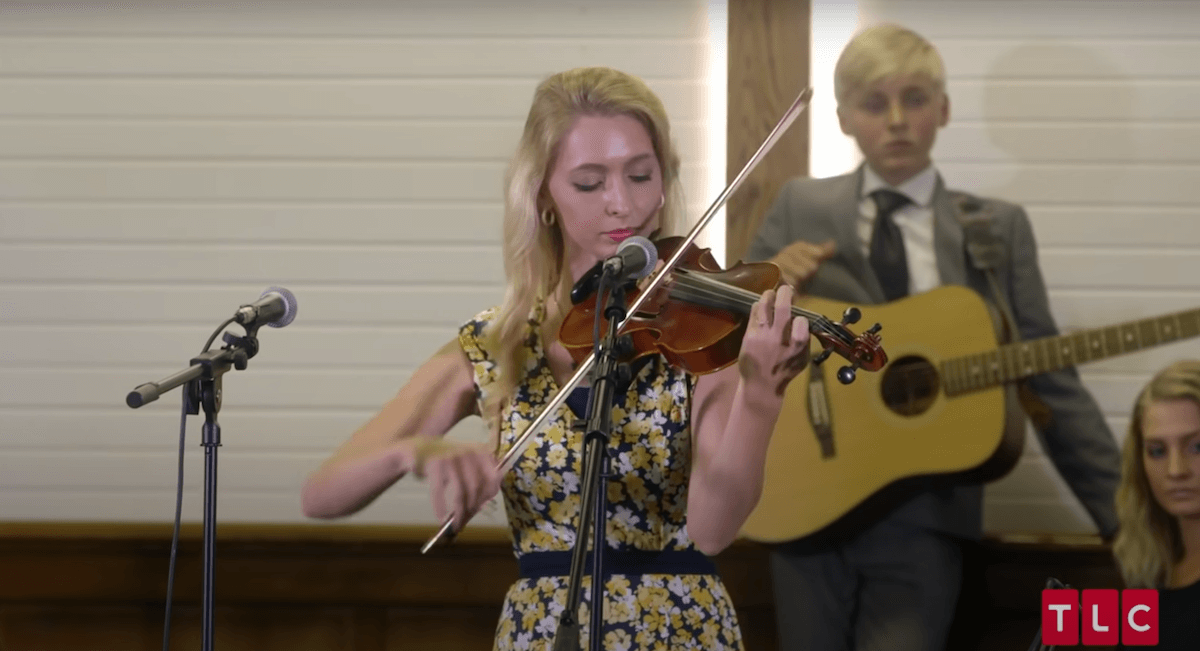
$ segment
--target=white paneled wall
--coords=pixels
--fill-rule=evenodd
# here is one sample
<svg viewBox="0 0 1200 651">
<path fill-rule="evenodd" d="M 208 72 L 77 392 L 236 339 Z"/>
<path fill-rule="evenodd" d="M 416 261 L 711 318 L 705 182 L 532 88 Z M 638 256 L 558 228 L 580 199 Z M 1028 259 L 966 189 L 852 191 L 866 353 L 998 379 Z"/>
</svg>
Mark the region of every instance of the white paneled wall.
<svg viewBox="0 0 1200 651">
<path fill-rule="evenodd" d="M 499 225 L 502 175 L 536 83 L 548 73 L 578 65 L 611 65 L 643 76 L 668 104 L 682 150 L 693 215 L 713 198 L 711 154 L 723 158 L 724 142 L 711 133 L 711 100 L 725 97 L 709 65 L 724 39 L 711 36 L 712 1 L 694 0 L 367 2 L 210 0 L 184 3 L 0 3 L 0 337 L 0 519 L 167 521 L 173 516 L 179 392 L 135 412 L 122 402 L 130 388 L 183 368 L 221 319 L 271 285 L 287 286 L 299 297 L 300 317 L 286 329 L 262 332 L 263 350 L 245 371 L 227 374 L 220 473 L 222 521 L 300 521 L 298 485 L 317 462 L 394 393 L 416 365 L 451 336 L 459 323 L 500 297 Z M 932 38 L 947 60 L 953 116 L 934 154 L 951 185 L 1024 203 L 1034 223 L 1056 316 L 1067 331 L 1200 306 L 1200 155 L 1200 4 L 1183 1 L 972 1 L 860 0 L 861 21 L 899 20 Z M 1090 522 L 1032 441 L 1015 473 L 989 488 L 986 518 L 990 530 L 1090 531 Z M 1180 356 L 1200 357 L 1200 342 L 1185 342 L 1080 368 L 1120 439 L 1135 391 L 1155 369 Z M 353 522 L 430 522 L 433 518 L 421 485 L 404 482 Z M 200 519 L 199 419 L 191 419 L 184 519 Z M 478 428 L 467 423 L 452 436 L 475 437 Z"/>
<path fill-rule="evenodd" d="M 414 367 L 454 335 L 459 324 L 500 299 L 503 280 L 499 246 L 503 170 L 521 129 L 535 85 L 548 74 L 574 66 L 609 65 L 640 75 L 660 94 L 669 110 L 684 159 L 687 193 L 696 215 L 716 193 L 709 186 L 712 139 L 708 133 L 709 65 L 725 40 L 710 37 L 710 2 L 695 0 L 363 2 L 207 1 L 195 3 L 0 3 L 0 337 L 0 520 L 169 521 L 173 516 L 180 392 L 135 411 L 123 404 L 129 389 L 183 370 L 221 320 L 274 284 L 296 293 L 300 316 L 288 328 L 260 332 L 262 349 L 248 370 L 226 374 L 218 517 L 222 521 L 302 522 L 298 490 L 306 473 L 397 391 Z M 405 481 L 352 521 L 391 523 L 433 522 L 423 486 Z M 200 416 L 190 421 L 184 520 L 201 519 Z M 451 433 L 464 439 L 481 435 L 477 420 Z M 499 524 L 500 513 L 476 519 Z"/>
<path fill-rule="evenodd" d="M 947 63 L 952 120 L 940 135 L 933 157 L 951 186 L 1023 203 L 1032 219 L 1055 316 L 1064 331 L 1096 327 L 1200 306 L 1200 66 L 1200 3 L 1156 0 L 1108 2 L 1087 0 L 983 1 L 860 0 L 861 22 L 897 21 L 916 30 L 936 43 Z M 989 531 L 1095 531 L 1090 521 L 1031 436 L 1024 460 L 1010 476 L 988 487 L 985 521 Z M 1155 370 L 1180 357 L 1200 357 L 1200 341 L 1192 340 L 1080 367 L 1085 382 L 1099 401 L 1118 439 L 1123 441 L 1133 398 Z"/>
</svg>

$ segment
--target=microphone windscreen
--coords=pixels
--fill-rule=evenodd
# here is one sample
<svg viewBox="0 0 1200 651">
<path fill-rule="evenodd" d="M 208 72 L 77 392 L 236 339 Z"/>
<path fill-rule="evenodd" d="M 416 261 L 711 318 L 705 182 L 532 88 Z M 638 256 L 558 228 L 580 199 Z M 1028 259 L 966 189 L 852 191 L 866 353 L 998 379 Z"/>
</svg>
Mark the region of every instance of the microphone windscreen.
<svg viewBox="0 0 1200 651">
<path fill-rule="evenodd" d="M 298 311 L 298 307 L 296 299 L 292 292 L 283 287 L 270 287 L 263 293 L 263 297 L 274 292 L 283 298 L 284 306 L 284 314 L 278 318 L 266 324 L 271 327 L 280 328 L 287 326 L 295 319 Z"/>
<path fill-rule="evenodd" d="M 622 241 L 618 248 L 619 254 L 622 250 L 634 247 L 641 250 L 644 255 L 645 263 L 637 270 L 629 274 L 629 277 L 636 279 L 644 278 L 652 273 L 658 261 L 658 255 L 657 248 L 651 241 L 644 237 L 640 236 L 633 236 Z"/>
</svg>

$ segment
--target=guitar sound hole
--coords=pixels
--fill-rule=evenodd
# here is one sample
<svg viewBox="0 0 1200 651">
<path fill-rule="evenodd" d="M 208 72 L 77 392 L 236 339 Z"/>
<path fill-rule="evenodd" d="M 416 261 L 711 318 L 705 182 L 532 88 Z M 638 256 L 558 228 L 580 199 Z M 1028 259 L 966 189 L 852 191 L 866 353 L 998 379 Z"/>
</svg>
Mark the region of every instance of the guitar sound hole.
<svg viewBox="0 0 1200 651">
<path fill-rule="evenodd" d="M 929 409 L 939 392 L 940 380 L 936 368 L 923 358 L 913 356 L 898 358 L 885 369 L 881 382 L 881 396 L 884 402 L 892 411 L 905 416 L 919 415 Z"/>
</svg>

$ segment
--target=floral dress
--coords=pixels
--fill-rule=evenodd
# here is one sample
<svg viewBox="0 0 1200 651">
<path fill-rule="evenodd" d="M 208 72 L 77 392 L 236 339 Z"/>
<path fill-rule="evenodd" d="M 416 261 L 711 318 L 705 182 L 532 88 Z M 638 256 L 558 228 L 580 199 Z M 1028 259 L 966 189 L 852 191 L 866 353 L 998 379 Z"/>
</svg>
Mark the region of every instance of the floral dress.
<svg viewBox="0 0 1200 651">
<path fill-rule="evenodd" d="M 604 562 L 623 553 L 660 552 L 698 555 L 686 529 L 687 485 L 691 461 L 690 402 L 696 377 L 671 366 L 659 355 L 634 368 L 629 389 L 613 408 L 608 454 L 615 477 L 607 482 L 607 544 Z M 612 573 L 605 582 L 603 648 L 612 651 L 699 649 L 740 651 L 744 646 L 732 603 L 720 578 L 712 573 Z M 581 417 L 563 403 L 533 438 L 503 481 L 502 490 L 515 554 L 520 562 L 565 554 L 573 549 L 581 503 L 582 434 L 571 428 Z M 565 570 L 559 575 L 522 578 L 509 588 L 503 606 L 493 650 L 550 651 L 565 603 L 568 581 Z M 558 391 L 539 333 L 545 309 L 540 304 L 530 313 L 525 374 L 513 398 L 502 407 L 499 454 L 503 455 Z M 477 398 L 481 405 L 496 377 L 495 361 L 483 345 L 486 329 L 498 312 L 494 307 L 479 314 L 460 329 L 460 342 L 474 368 Z M 590 632 L 590 559 L 584 577 L 578 617 L 581 648 L 587 649 Z"/>
</svg>

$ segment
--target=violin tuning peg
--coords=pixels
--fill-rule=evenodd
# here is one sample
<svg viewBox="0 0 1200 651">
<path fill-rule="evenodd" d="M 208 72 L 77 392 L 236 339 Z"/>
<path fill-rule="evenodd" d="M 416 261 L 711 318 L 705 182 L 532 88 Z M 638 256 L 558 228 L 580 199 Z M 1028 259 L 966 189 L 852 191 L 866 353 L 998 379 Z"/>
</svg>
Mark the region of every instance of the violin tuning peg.
<svg viewBox="0 0 1200 651">
<path fill-rule="evenodd" d="M 870 328 L 867 332 L 871 334 L 875 334 L 879 332 L 882 328 L 881 324 L 877 323 Z"/>
<path fill-rule="evenodd" d="M 848 307 L 843 314 L 843 324 L 846 325 L 857 323 L 861 317 L 861 311 L 855 307 Z"/>
<path fill-rule="evenodd" d="M 838 381 L 844 385 L 850 385 L 856 378 L 856 369 L 852 366 L 843 366 L 838 370 L 837 375 Z"/>
</svg>

